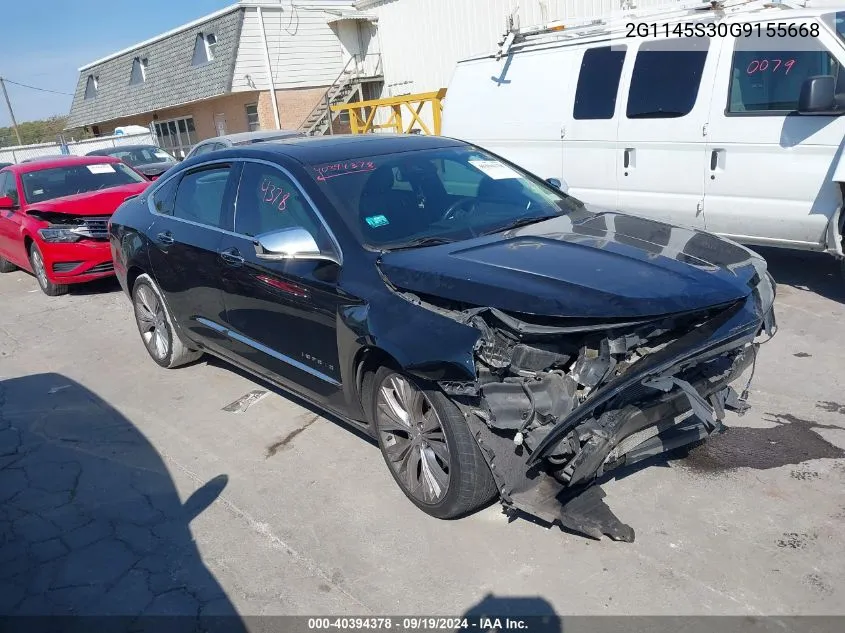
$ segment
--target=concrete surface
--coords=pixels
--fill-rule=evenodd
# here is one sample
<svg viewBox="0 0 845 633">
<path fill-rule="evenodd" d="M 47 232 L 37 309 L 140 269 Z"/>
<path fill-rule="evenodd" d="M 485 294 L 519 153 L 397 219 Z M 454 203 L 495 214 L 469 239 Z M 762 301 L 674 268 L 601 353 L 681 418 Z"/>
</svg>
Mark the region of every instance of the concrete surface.
<svg viewBox="0 0 845 633">
<path fill-rule="evenodd" d="M 491 594 L 499 599 L 530 598 L 563 614 L 838 614 L 845 602 L 845 420 L 839 328 L 845 317 L 845 289 L 830 258 L 765 252 L 780 286 L 777 302 L 780 333 L 761 349 L 751 399 L 754 409 L 741 419 L 729 413 L 732 430 L 683 459 L 651 466 L 605 484 L 610 507 L 636 530 L 636 543 L 595 542 L 519 519 L 509 524 L 497 504 L 463 520 L 447 522 L 427 517 L 408 502 L 393 482 L 375 445 L 275 390 L 240 412 L 224 409 L 250 391 L 269 389 L 211 358 L 177 370 L 162 370 L 149 359 L 135 328 L 128 300 L 113 283 L 98 283 L 53 300 L 41 294 L 33 277 L 17 271 L 0 277 L 0 614 L 25 612 L 311 614 L 462 614 Z"/>
</svg>

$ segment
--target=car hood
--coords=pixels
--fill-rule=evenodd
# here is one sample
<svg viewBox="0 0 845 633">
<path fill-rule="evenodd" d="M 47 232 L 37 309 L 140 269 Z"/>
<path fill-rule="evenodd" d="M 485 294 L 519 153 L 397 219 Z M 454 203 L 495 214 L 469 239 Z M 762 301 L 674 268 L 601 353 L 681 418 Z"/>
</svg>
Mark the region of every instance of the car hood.
<svg viewBox="0 0 845 633">
<path fill-rule="evenodd" d="M 146 175 L 158 175 L 176 165 L 176 163 L 169 161 L 161 161 L 159 162 L 146 163 L 133 165 L 133 168 Z"/>
<path fill-rule="evenodd" d="M 62 197 L 31 204 L 31 207 L 40 211 L 62 213 L 77 215 L 110 215 L 129 197 L 140 193 L 149 186 L 152 182 L 140 182 Z"/>
<path fill-rule="evenodd" d="M 401 290 L 466 304 L 493 307 L 510 312 L 555 317 L 599 318 L 648 317 L 696 310 L 731 302 L 748 295 L 766 262 L 747 248 L 710 234 L 619 213 L 582 211 L 501 233 L 443 245 L 383 253 L 379 267 L 388 281 Z"/>
</svg>

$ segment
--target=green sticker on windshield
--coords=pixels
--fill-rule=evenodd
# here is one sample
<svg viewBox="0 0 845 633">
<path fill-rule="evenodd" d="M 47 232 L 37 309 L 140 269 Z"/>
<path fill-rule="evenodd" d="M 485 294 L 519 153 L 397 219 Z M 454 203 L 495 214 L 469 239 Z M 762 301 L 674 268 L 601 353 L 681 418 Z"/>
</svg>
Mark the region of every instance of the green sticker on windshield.
<svg viewBox="0 0 845 633">
<path fill-rule="evenodd" d="M 388 219 L 383 215 L 377 215 L 371 216 L 365 218 L 368 225 L 375 228 L 389 224 Z"/>
</svg>

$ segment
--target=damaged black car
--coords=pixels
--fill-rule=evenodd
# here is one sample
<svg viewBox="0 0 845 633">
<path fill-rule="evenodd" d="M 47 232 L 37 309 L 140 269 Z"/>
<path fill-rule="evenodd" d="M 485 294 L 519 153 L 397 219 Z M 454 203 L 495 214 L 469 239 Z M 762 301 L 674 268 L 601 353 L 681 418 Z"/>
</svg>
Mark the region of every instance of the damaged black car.
<svg viewBox="0 0 845 633">
<path fill-rule="evenodd" d="M 210 353 L 295 393 L 375 437 L 393 478 L 413 504 L 434 517 L 455 519 L 498 499 L 506 507 L 591 537 L 632 541 L 634 530 L 616 517 L 602 500 L 601 478 L 615 469 L 700 442 L 722 431 L 726 410 L 743 414 L 760 344 L 775 335 L 775 285 L 762 258 L 749 249 L 704 232 L 592 208 L 525 170 L 474 145 L 438 137 L 373 135 L 290 139 L 221 151 L 182 162 L 142 194 L 124 203 L 111 220 L 110 239 L 118 279 L 131 300 L 141 339 L 155 363 L 170 369 Z"/>
</svg>

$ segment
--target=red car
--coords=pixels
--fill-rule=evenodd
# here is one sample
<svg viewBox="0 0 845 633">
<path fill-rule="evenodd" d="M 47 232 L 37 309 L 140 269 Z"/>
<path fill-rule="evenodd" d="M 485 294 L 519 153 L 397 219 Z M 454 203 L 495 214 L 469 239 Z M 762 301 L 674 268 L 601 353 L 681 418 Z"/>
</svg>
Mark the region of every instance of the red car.
<svg viewBox="0 0 845 633">
<path fill-rule="evenodd" d="M 0 172 L 0 272 L 10 272 L 18 268 L 34 273 L 42 290 L 49 296 L 65 294 L 69 284 L 82 283 L 113 275 L 114 271 L 108 240 L 108 221 L 113 212 L 128 198 L 140 194 L 152 182 L 116 158 L 99 156 L 93 157 L 68 156 L 4 167 Z"/>
</svg>

